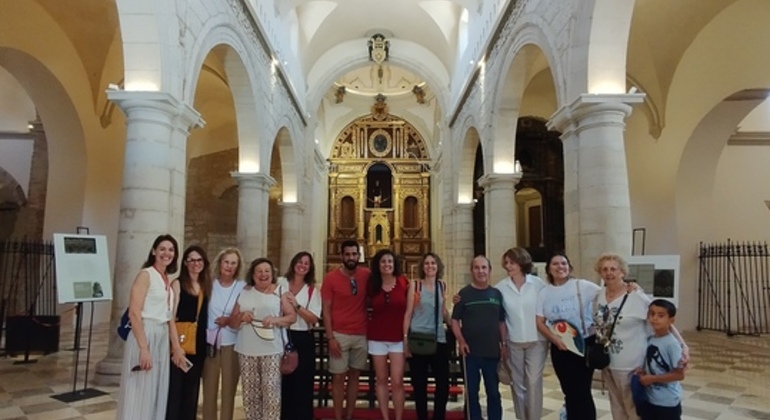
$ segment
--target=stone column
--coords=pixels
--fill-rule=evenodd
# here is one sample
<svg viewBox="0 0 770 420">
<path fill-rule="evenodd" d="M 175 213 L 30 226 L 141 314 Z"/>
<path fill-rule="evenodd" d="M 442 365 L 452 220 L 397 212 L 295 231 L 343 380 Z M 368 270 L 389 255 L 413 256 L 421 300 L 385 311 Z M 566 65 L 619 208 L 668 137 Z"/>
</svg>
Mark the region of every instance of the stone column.
<svg viewBox="0 0 770 420">
<path fill-rule="evenodd" d="M 35 119 L 29 122 L 30 130 L 33 141 L 33 150 L 31 162 L 29 188 L 28 187 L 26 208 L 28 213 L 23 232 L 23 236 L 36 240 L 43 238 L 43 232 L 45 221 L 45 214 L 48 179 L 49 156 L 48 151 L 47 136 L 43 125 L 38 114 Z"/>
<path fill-rule="evenodd" d="M 564 144 L 565 186 L 564 190 L 566 250 L 574 266 L 576 275 L 587 278 L 594 278 L 593 265 L 597 257 L 604 252 L 616 252 L 622 255 L 631 255 L 632 232 L 628 178 L 624 141 L 625 118 L 630 115 L 632 109 L 629 104 L 643 102 L 644 94 L 583 94 L 570 105 L 561 108 L 550 120 L 547 127 L 561 131 Z"/>
<path fill-rule="evenodd" d="M 452 280 L 456 291 L 470 283 L 471 279 L 470 270 L 470 263 L 474 256 L 473 227 L 473 213 L 474 203 L 462 203 L 455 205 L 453 214 L 454 234 L 454 239 L 452 244 L 454 261 L 453 268 L 454 275 Z"/>
<path fill-rule="evenodd" d="M 252 173 L 232 172 L 232 177 L 239 183 L 239 195 L 237 233 L 237 245 L 241 252 L 245 261 L 249 262 L 256 258 L 267 256 L 269 197 L 269 188 L 277 183 L 272 177 L 263 173 Z"/>
<path fill-rule="evenodd" d="M 172 138 L 176 133 L 188 131 L 193 125 L 202 123 L 197 112 L 168 93 L 162 92 L 142 92 L 108 91 L 108 97 L 122 109 L 126 116 L 126 141 L 117 244 L 114 289 L 111 320 L 110 337 L 107 356 L 97 364 L 94 381 L 100 385 L 119 385 L 124 342 L 118 338 L 115 329 L 128 304 L 131 286 L 140 266 L 145 260 L 155 238 L 160 234 L 169 233 L 179 240 L 183 239 L 184 229 L 173 224 L 173 181 L 180 150 L 172 145 Z"/>
<path fill-rule="evenodd" d="M 517 219 L 515 197 L 515 187 L 521 178 L 522 173 L 501 174 L 496 172 L 482 176 L 477 182 L 485 189 L 486 225 L 486 255 L 491 262 L 493 271 L 498 271 L 500 258 L 506 250 L 516 245 L 516 223 Z"/>
<path fill-rule="evenodd" d="M 279 204 L 283 212 L 281 250 L 281 261 L 279 261 L 279 273 L 284 273 L 289 267 L 291 259 L 297 252 L 304 251 L 311 252 L 308 245 L 309 232 L 303 232 L 303 219 L 305 207 L 302 203 L 291 203 L 283 202 Z"/>
</svg>

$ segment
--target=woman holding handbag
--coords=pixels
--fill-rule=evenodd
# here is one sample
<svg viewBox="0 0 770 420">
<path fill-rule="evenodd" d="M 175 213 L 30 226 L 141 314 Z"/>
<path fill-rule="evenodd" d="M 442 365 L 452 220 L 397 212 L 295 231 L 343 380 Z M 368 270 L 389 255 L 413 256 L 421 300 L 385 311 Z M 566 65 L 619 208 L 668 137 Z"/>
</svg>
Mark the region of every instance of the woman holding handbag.
<svg viewBox="0 0 770 420">
<path fill-rule="evenodd" d="M 211 291 L 211 278 L 209 270 L 209 261 L 204 250 L 199 245 L 192 245 L 185 250 L 182 256 L 182 264 L 179 277 L 172 284 L 176 296 L 175 315 L 178 334 L 187 358 L 192 364 L 189 368 L 182 369 L 176 366 L 171 365 L 166 420 L 195 420 L 198 406 L 200 385 L 205 357 L 206 342 L 205 338 L 207 319 L 208 301 Z"/>
<path fill-rule="evenodd" d="M 321 313 L 321 301 L 320 290 L 315 289 L 315 268 L 313 259 L 310 253 L 304 251 L 296 254 L 292 259 L 285 277 L 288 279 L 289 301 L 297 313 L 297 321 L 293 323 L 288 331 L 289 338 L 298 354 L 299 359 L 298 366 L 294 372 L 283 376 L 282 385 L 281 419 L 313 419 L 313 388 L 315 372 L 315 345 L 311 329 L 317 324 Z"/>
<path fill-rule="evenodd" d="M 246 276 L 247 285 L 243 290 L 237 300 L 229 323 L 230 327 L 238 330 L 235 348 L 240 366 L 243 404 L 247 420 L 279 420 L 281 413 L 281 362 L 285 347 L 284 330 L 296 321 L 296 312 L 289 300 L 288 291 L 277 285 L 273 264 L 266 258 L 258 258 L 251 263 Z"/>
<path fill-rule="evenodd" d="M 449 391 L 449 350 L 446 340 L 446 330 L 443 325 L 449 318 L 445 300 L 446 284 L 440 280 L 443 275 L 443 264 L 438 255 L 430 252 L 424 255 L 418 267 L 420 279 L 410 283 L 403 329 L 406 333 L 404 340 L 404 351 L 409 363 L 416 411 L 418 420 L 428 420 L 427 397 L 428 372 L 430 368 L 435 379 L 435 387 L 433 420 L 444 420 Z M 435 344 L 431 345 L 432 340 Z"/>
</svg>

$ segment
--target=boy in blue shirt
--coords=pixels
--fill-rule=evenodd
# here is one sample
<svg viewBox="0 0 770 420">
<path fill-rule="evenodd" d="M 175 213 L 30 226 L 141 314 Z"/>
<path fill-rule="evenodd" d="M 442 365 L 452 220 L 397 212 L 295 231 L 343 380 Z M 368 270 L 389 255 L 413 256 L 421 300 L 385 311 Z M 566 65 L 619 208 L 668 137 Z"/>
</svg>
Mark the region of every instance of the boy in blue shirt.
<svg viewBox="0 0 770 420">
<path fill-rule="evenodd" d="M 682 357 L 682 344 L 669 331 L 675 320 L 676 308 L 671 302 L 661 299 L 656 299 L 650 303 L 648 311 L 648 321 L 653 330 L 653 335 L 649 337 L 644 366 L 635 372 L 639 377 L 639 381 L 646 389 L 647 403 L 642 407 L 638 407 L 642 420 L 680 420 L 682 412 L 681 403 L 681 396 L 682 390 L 679 381 L 684 380 L 684 369 L 678 365 Z"/>
</svg>

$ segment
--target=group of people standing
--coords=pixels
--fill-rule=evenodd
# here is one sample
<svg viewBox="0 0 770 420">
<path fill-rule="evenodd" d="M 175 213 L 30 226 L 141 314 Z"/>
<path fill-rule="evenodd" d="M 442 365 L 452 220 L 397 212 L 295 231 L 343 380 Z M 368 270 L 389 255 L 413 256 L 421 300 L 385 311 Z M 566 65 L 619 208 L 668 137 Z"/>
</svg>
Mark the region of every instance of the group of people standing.
<svg viewBox="0 0 770 420">
<path fill-rule="evenodd" d="M 604 285 L 572 277 L 572 268 L 566 254 L 556 254 L 546 263 L 547 282 L 530 274 L 534 263 L 522 247 L 506 250 L 501 261 L 507 276 L 494 286 L 490 286 L 491 262 L 484 256 L 476 256 L 471 263 L 472 282 L 453 296 L 453 312 L 448 314 L 442 261 L 434 252 L 424 255 L 419 265 L 419 279 L 409 281 L 401 272 L 397 255 L 388 249 L 375 253 L 369 268 L 359 265 L 359 244 L 351 240 L 341 244 L 341 266 L 326 273 L 320 292 L 315 289 L 315 265 L 311 254 L 302 251 L 293 257 L 283 282 L 277 279 L 275 266 L 267 258 L 258 258 L 250 263 L 243 281 L 239 279 L 243 263 L 237 248 L 226 248 L 215 258 L 213 271 L 204 250 L 195 244 L 184 251 L 178 279 L 168 279 L 178 270 L 177 241 L 168 234 L 157 237 L 143 266 L 132 285 L 128 313 L 133 327 L 126 341 L 117 418 L 196 419 L 200 383 L 203 379 L 203 419 L 232 419 L 238 379 L 242 385 L 244 408 L 248 419 L 312 419 L 316 351 L 311 330 L 323 314 L 332 380 L 332 399 L 336 420 L 351 419 L 359 391 L 359 376 L 370 354 L 376 381 L 376 395 L 383 419 L 391 419 L 390 400 L 395 420 L 402 420 L 405 400 L 404 371 L 408 361 L 418 419 L 428 419 L 428 376 L 435 378 L 432 420 L 444 420 L 449 392 L 449 349 L 444 324 L 450 325 L 465 367 L 466 413 L 470 419 L 482 419 L 479 398 L 480 377 L 484 377 L 488 420 L 503 418 L 497 368 L 501 360 L 509 366 L 516 418 L 528 420 L 541 419 L 543 400 L 543 371 L 549 348 L 554 369 L 564 394 L 567 417 L 572 420 L 597 418 L 590 387 L 594 370 L 551 328 L 555 322 L 567 321 L 589 346 L 598 339 L 609 346 L 610 365 L 601 372 L 609 393 L 613 419 L 639 419 L 630 386 L 636 374 L 644 385 L 675 381 L 689 357 L 687 348 L 673 323 L 653 322 L 651 300 L 637 287 L 624 282 L 629 268 L 620 255 L 604 254 L 595 265 Z M 662 378 L 650 376 L 647 336 L 665 334 L 669 328 L 681 350 L 677 361 L 666 360 L 676 373 Z M 177 322 L 197 322 L 194 352 L 182 350 Z M 288 341 L 299 354 L 298 367 L 289 375 L 280 374 L 281 358 Z M 413 334 L 432 335 L 436 347 L 429 353 L 412 354 L 409 341 Z"/>
<path fill-rule="evenodd" d="M 203 385 L 203 419 L 233 419 L 237 383 L 241 380 L 244 407 L 248 419 L 287 419 L 312 418 L 312 403 L 315 351 L 310 328 L 317 323 L 321 312 L 321 298 L 315 291 L 315 269 L 312 256 L 305 251 L 295 255 L 285 276 L 286 282 L 279 282 L 272 261 L 258 257 L 248 266 L 244 280 L 239 279 L 243 264 L 240 250 L 227 247 L 216 256 L 212 270 L 205 251 L 198 245 L 189 246 L 182 254 L 182 267 L 177 278 L 170 281 L 168 276 L 177 272 L 178 244 L 171 235 L 161 235 L 154 242 L 147 260 L 132 285 L 128 312 L 132 327 L 126 341 L 117 411 L 117 419 L 196 419 L 201 381 Z M 299 356 L 298 367 L 291 374 L 281 375 L 280 362 L 287 342 L 291 343 Z M 179 343 L 187 339 L 177 331 L 177 323 L 195 322 L 194 351 L 184 351 Z"/>
<path fill-rule="evenodd" d="M 359 391 L 359 374 L 366 368 L 368 355 L 371 355 L 376 381 L 376 395 L 383 419 L 390 419 L 389 403 L 392 398 L 394 419 L 399 420 L 403 417 L 405 398 L 403 377 L 407 360 L 409 364 L 417 414 L 420 419 L 428 419 L 427 392 L 429 368 L 436 378 L 433 419 L 444 419 L 449 392 L 449 350 L 443 325 L 449 319 L 444 298 L 446 287 L 442 280 L 443 265 L 437 254 L 429 253 L 424 255 L 419 266 L 419 278 L 411 282 L 402 274 L 397 256 L 391 250 L 380 250 L 373 257 L 369 268 L 359 266 L 360 249 L 356 241 L 346 241 L 341 244 L 341 266 L 327 273 L 322 286 L 323 318 L 329 353 L 329 371 L 332 375 L 332 398 L 336 419 L 351 419 Z M 410 331 L 435 334 L 436 348 L 431 354 L 411 355 L 408 340 Z"/>
</svg>

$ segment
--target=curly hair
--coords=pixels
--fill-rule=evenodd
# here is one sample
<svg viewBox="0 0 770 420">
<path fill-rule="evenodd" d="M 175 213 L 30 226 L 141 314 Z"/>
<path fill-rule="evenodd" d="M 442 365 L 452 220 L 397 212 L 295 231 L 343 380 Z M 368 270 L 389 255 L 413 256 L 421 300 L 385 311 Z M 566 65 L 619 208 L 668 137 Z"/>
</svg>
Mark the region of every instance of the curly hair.
<svg viewBox="0 0 770 420">
<path fill-rule="evenodd" d="M 384 249 L 377 252 L 372 259 L 370 265 L 370 275 L 368 279 L 368 292 L 369 296 L 376 295 L 381 290 L 383 282 L 382 275 L 380 268 L 380 262 L 384 256 L 391 255 L 393 259 L 393 266 L 394 264 L 393 274 L 396 278 L 401 275 L 401 269 L 399 260 L 396 254 L 392 251 L 388 249 Z"/>
</svg>

